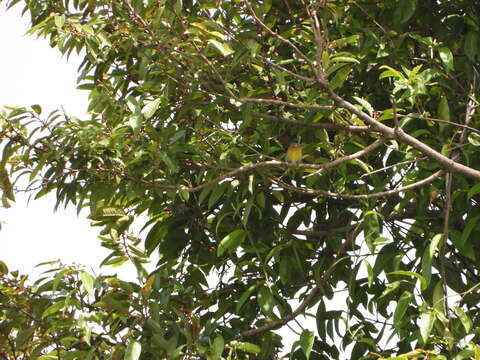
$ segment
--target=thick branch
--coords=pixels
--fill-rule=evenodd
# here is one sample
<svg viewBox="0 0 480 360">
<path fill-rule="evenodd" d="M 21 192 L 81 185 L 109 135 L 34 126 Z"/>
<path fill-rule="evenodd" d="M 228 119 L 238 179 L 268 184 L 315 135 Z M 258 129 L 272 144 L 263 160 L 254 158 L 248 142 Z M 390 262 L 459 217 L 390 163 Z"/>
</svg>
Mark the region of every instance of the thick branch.
<svg viewBox="0 0 480 360">
<path fill-rule="evenodd" d="M 383 124 L 375 119 L 338 95 L 330 90 L 330 96 L 338 106 L 347 109 L 356 115 L 367 124 L 371 126 L 375 130 L 379 131 L 388 139 L 396 138 L 412 146 L 435 161 L 447 171 L 458 173 L 477 180 L 480 180 L 480 171 L 461 164 L 455 161 L 433 149 L 424 143 L 409 135 L 399 128 L 398 129 L 394 129 Z M 325 86 L 324 83 L 320 83 Z"/>
</svg>

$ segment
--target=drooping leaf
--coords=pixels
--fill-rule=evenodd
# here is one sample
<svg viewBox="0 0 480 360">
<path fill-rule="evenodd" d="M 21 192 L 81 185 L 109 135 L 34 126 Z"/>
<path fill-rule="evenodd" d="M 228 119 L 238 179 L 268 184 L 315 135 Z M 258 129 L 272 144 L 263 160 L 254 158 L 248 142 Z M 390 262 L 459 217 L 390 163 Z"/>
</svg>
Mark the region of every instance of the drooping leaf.
<svg viewBox="0 0 480 360">
<path fill-rule="evenodd" d="M 312 331 L 306 329 L 301 333 L 300 340 L 300 346 L 307 359 L 309 359 L 313 347 L 315 335 Z"/>
</svg>

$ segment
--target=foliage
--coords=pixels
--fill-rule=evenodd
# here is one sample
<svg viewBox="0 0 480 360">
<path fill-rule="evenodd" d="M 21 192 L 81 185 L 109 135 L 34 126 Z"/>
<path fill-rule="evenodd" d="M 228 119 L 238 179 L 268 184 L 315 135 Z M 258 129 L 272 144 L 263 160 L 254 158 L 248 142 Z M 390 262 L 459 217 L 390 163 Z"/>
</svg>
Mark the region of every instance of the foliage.
<svg viewBox="0 0 480 360">
<path fill-rule="evenodd" d="M 85 58 L 79 70 L 79 89 L 90 92 L 89 119 L 76 119 L 58 111 L 44 116 L 41 107 L 7 108 L 1 115 L 2 150 L 1 173 L 4 206 L 8 206 L 23 178 L 36 199 L 54 190 L 58 204 L 88 210 L 93 225 L 101 227 L 101 244 L 112 251 L 102 264 L 118 266 L 130 260 L 138 270 L 139 284 L 104 276 L 94 278 L 80 270 L 62 266 L 31 288 L 20 287 L 23 277 L 3 275 L 1 324 L 9 341 L 0 348 L 5 358 L 99 358 L 272 359 L 284 354 L 292 359 L 479 358 L 478 261 L 480 161 L 476 154 L 480 139 L 477 92 L 480 51 L 480 12 L 475 0 L 340 0 L 336 2 L 299 0 L 130 0 L 12 0 L 8 5 L 22 4 L 31 18 L 31 34 L 48 37 L 52 46 L 69 56 L 75 51 Z M 315 318 L 316 328 L 304 328 L 291 349 L 282 348 L 286 336 L 273 331 L 308 318 Z M 303 157 L 299 164 L 283 161 L 287 147 L 300 139 Z M 150 273 L 144 264 L 156 253 L 160 259 Z M 133 224 L 144 227 L 140 234 L 133 233 Z"/>
</svg>

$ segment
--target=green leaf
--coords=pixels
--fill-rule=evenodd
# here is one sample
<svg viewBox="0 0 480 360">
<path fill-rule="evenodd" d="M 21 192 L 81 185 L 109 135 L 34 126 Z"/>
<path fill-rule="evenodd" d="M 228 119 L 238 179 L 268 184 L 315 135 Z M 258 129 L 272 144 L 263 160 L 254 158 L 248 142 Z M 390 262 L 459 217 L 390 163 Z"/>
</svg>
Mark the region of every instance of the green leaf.
<svg viewBox="0 0 480 360">
<path fill-rule="evenodd" d="M 428 247 L 424 251 L 422 259 L 422 274 L 426 282 L 426 286 L 428 286 L 430 282 L 431 278 L 432 266 L 432 261 L 435 251 L 438 247 L 443 238 L 443 234 L 436 234 L 432 239 Z"/>
<path fill-rule="evenodd" d="M 4 263 L 6 262 L 0 261 L 0 273 L 3 274 L 8 274 L 9 270 L 6 264 Z"/>
<path fill-rule="evenodd" d="M 445 311 L 445 296 L 443 282 L 438 280 L 434 287 L 433 291 L 432 300 L 433 308 L 436 312 L 437 316 L 440 316 L 440 318 L 444 317 Z M 445 318 L 444 318 L 446 325 L 449 321 Z"/>
<path fill-rule="evenodd" d="M 403 24 L 407 22 L 413 15 L 415 12 L 417 4 L 417 0 L 399 0 L 393 16 L 394 22 L 398 24 Z"/>
<path fill-rule="evenodd" d="M 183 188 L 182 187 L 179 191 L 180 198 L 184 201 L 188 201 L 190 197 L 190 193 L 187 189 Z"/>
<path fill-rule="evenodd" d="M 430 335 L 435 320 L 435 316 L 433 312 L 429 311 L 429 312 L 422 313 L 419 318 L 418 323 L 422 340 L 424 344 L 426 344 Z"/>
<path fill-rule="evenodd" d="M 330 82 L 330 85 L 332 89 L 336 89 L 341 87 L 347 78 L 351 70 L 351 66 L 345 66 L 338 70 L 333 77 Z"/>
<path fill-rule="evenodd" d="M 31 326 L 24 329 L 19 330 L 17 334 L 16 333 L 15 343 L 16 345 L 19 349 L 19 351 L 33 334 L 35 330 L 35 326 Z"/>
<path fill-rule="evenodd" d="M 162 100 L 161 98 L 158 98 L 154 100 L 150 102 L 149 102 L 142 108 L 141 112 L 145 118 L 147 120 L 151 118 L 153 116 L 160 105 Z"/>
<path fill-rule="evenodd" d="M 364 216 L 364 233 L 365 241 L 370 251 L 375 252 L 375 240 L 379 237 L 380 233 L 380 227 L 378 219 L 378 216 L 376 212 L 368 211 Z"/>
<path fill-rule="evenodd" d="M 358 103 L 362 105 L 362 106 L 368 113 L 371 117 L 373 114 L 374 110 L 372 106 L 369 102 L 364 99 L 354 96 L 353 97 Z"/>
<path fill-rule="evenodd" d="M 38 116 L 39 115 L 42 113 L 42 109 L 40 105 L 36 104 L 32 105 L 31 106 L 31 107 L 35 112 Z"/>
<path fill-rule="evenodd" d="M 130 341 L 128 345 L 125 353 L 124 360 L 137 360 L 140 358 L 142 346 L 139 342 L 133 340 L 131 341 Z"/>
<path fill-rule="evenodd" d="M 470 199 L 477 194 L 480 193 L 480 183 L 477 183 L 468 191 L 467 198 Z"/>
<path fill-rule="evenodd" d="M 93 295 L 93 286 L 94 280 L 92 276 L 86 272 L 84 271 L 81 272 L 81 277 L 82 283 L 85 289 L 89 295 Z"/>
<path fill-rule="evenodd" d="M 60 29 L 62 28 L 65 22 L 65 15 L 60 15 L 62 16 L 55 16 L 54 18 L 54 22 L 57 28 Z"/>
<path fill-rule="evenodd" d="M 305 329 L 301 334 L 300 339 L 300 346 L 307 359 L 308 360 L 310 356 L 313 347 L 315 336 L 313 332 L 309 330 Z"/>
<path fill-rule="evenodd" d="M 247 301 L 251 294 L 255 289 L 257 285 L 255 284 L 253 285 L 251 285 L 248 289 L 243 292 L 238 301 L 236 304 L 236 313 L 238 313 L 245 302 Z"/>
<path fill-rule="evenodd" d="M 142 126 L 143 122 L 142 116 L 140 115 L 131 115 L 129 119 L 129 124 L 135 134 L 139 134 L 138 133 Z"/>
<path fill-rule="evenodd" d="M 475 58 L 480 55 L 480 37 L 479 32 L 471 30 L 472 31 L 469 31 L 465 38 L 464 47 L 464 51 L 467 57 L 471 62 L 475 62 Z"/>
<path fill-rule="evenodd" d="M 338 56 L 330 59 L 332 63 L 333 62 L 344 62 L 360 64 L 360 61 L 352 57 L 342 56 Z"/>
<path fill-rule="evenodd" d="M 374 278 L 373 275 L 373 271 L 372 267 L 366 258 L 365 260 L 364 258 L 363 262 L 367 270 L 367 272 L 368 286 L 371 287 L 373 283 Z"/>
<path fill-rule="evenodd" d="M 397 305 L 394 314 L 393 323 L 394 321 L 394 326 L 397 330 L 400 329 L 400 326 L 403 320 L 403 316 L 404 316 L 408 308 L 408 306 L 413 298 L 413 294 L 412 293 L 408 291 L 404 291 L 400 297 L 397 303 Z"/>
<path fill-rule="evenodd" d="M 270 290 L 266 287 L 262 287 L 259 292 L 257 297 L 257 301 L 263 314 L 269 318 L 275 320 L 279 318 L 274 314 L 273 310 L 276 303 L 275 299 Z"/>
<path fill-rule="evenodd" d="M 480 134 L 472 132 L 468 136 L 468 142 L 474 146 L 480 146 Z"/>
<path fill-rule="evenodd" d="M 451 51 L 448 47 L 441 47 L 438 49 L 440 58 L 443 63 L 447 69 L 448 70 L 454 70 L 454 64 L 453 55 Z"/>
<path fill-rule="evenodd" d="M 437 109 L 437 114 L 438 118 L 443 120 L 450 121 L 450 110 L 447 98 L 444 96 L 442 96 Z"/>
<path fill-rule="evenodd" d="M 221 184 L 218 184 L 214 186 L 213 185 L 213 190 L 209 198 L 208 207 L 209 209 L 213 207 L 224 193 L 226 190 L 228 185 L 225 183 Z"/>
<path fill-rule="evenodd" d="M 246 237 L 248 233 L 244 230 L 242 229 L 238 229 L 233 231 L 226 236 L 222 239 L 219 246 L 217 250 L 217 256 L 221 256 L 226 250 L 230 251 L 234 251 L 238 246 L 242 244 Z"/>
<path fill-rule="evenodd" d="M 287 243 L 278 245 L 271 249 L 267 255 L 264 262 L 265 262 L 266 265 L 271 258 L 273 256 L 280 251 L 291 246 L 293 244 L 290 242 Z"/>
<path fill-rule="evenodd" d="M 462 247 L 464 247 L 466 243 L 469 239 L 472 232 L 477 224 L 478 220 L 480 219 L 480 215 L 477 215 L 472 218 L 468 218 L 467 222 L 461 236 L 460 241 L 458 245 Z"/>
<path fill-rule="evenodd" d="M 223 56 L 227 56 L 233 53 L 234 52 L 232 48 L 226 43 L 222 43 L 214 39 L 209 39 L 208 42 L 209 43 L 213 45 Z"/>
<path fill-rule="evenodd" d="M 62 309 L 63 309 L 64 305 L 64 301 L 58 301 L 58 302 L 52 305 L 45 309 L 42 315 L 42 319 L 57 312 Z"/>
<path fill-rule="evenodd" d="M 420 280 L 421 284 L 421 289 L 424 290 L 427 288 L 427 283 L 425 278 L 421 275 L 417 273 L 411 271 L 407 271 L 399 270 L 398 271 L 394 271 L 387 274 L 398 275 L 412 276 Z"/>
<path fill-rule="evenodd" d="M 198 198 L 198 202 L 200 206 L 202 203 L 207 197 L 214 188 L 216 188 L 217 185 L 212 185 L 205 187 L 200 193 L 199 197 Z"/>
<path fill-rule="evenodd" d="M 140 106 L 137 100 L 132 96 L 131 96 L 126 99 L 127 106 L 132 113 L 132 114 L 137 115 L 141 113 Z"/>
<path fill-rule="evenodd" d="M 393 77 L 399 79 L 405 79 L 404 75 L 398 71 L 391 67 L 386 65 L 382 65 L 381 67 L 380 65 L 380 69 L 387 69 L 387 70 L 381 73 L 379 77 L 379 79 L 382 79 L 388 77 Z"/>
<path fill-rule="evenodd" d="M 468 315 L 459 307 L 455 307 L 454 309 L 462 324 L 464 328 L 466 333 L 468 334 L 472 328 L 473 324 L 472 321 Z"/>
<path fill-rule="evenodd" d="M 220 359 L 224 349 L 224 340 L 222 336 L 221 335 L 217 335 L 214 340 L 213 343 L 212 347 L 213 357 L 210 358 L 212 359 Z"/>
<path fill-rule="evenodd" d="M 230 343 L 235 349 L 236 349 L 247 352 L 253 354 L 258 354 L 261 352 L 261 348 L 258 345 L 247 342 L 242 342 L 234 341 Z"/>
</svg>

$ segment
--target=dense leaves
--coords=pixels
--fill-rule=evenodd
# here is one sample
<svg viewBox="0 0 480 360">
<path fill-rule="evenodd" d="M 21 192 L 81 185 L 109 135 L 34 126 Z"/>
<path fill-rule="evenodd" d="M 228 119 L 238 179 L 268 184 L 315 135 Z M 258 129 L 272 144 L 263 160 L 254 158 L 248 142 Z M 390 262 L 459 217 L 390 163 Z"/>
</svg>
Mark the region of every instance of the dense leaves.
<svg viewBox="0 0 480 360">
<path fill-rule="evenodd" d="M 52 46 L 69 56 L 74 52 L 85 58 L 79 70 L 79 89 L 89 92 L 89 118 L 78 119 L 59 112 L 44 115 L 40 106 L 7 109 L 1 113 L 2 133 L 1 185 L 4 207 L 14 200 L 15 189 L 26 179 L 34 198 L 55 191 L 58 204 L 88 210 L 92 225 L 100 227 L 101 244 L 112 251 L 102 264 L 118 266 L 130 260 L 137 267 L 139 284 L 102 276 L 95 278 L 81 270 L 62 267 L 36 285 L 15 293 L 19 275 L 4 275 L 1 295 L 14 304 L 1 309 L 6 344 L 1 349 L 7 358 L 146 358 L 271 359 L 286 353 L 292 359 L 366 359 L 389 358 L 465 359 L 478 357 L 478 259 L 480 163 L 477 154 L 480 137 L 477 94 L 480 53 L 480 12 L 475 0 L 435 1 L 397 0 L 378 1 L 238 0 L 70 0 L 14 0 L 7 3 L 24 7 L 32 22 L 30 33 L 48 37 Z M 287 147 L 300 141 L 303 156 L 300 164 L 283 161 Z M 11 321 L 9 311 L 36 314 Z M 159 258 L 152 272 L 144 264 L 157 253 Z M 297 336 L 286 327 L 295 322 L 304 327 Z M 44 299 L 38 311 L 26 303 Z M 291 348 L 284 348 L 286 338 L 297 337 Z M 72 349 L 81 341 L 85 349 Z M 141 234 L 132 232 L 140 224 Z"/>
</svg>

